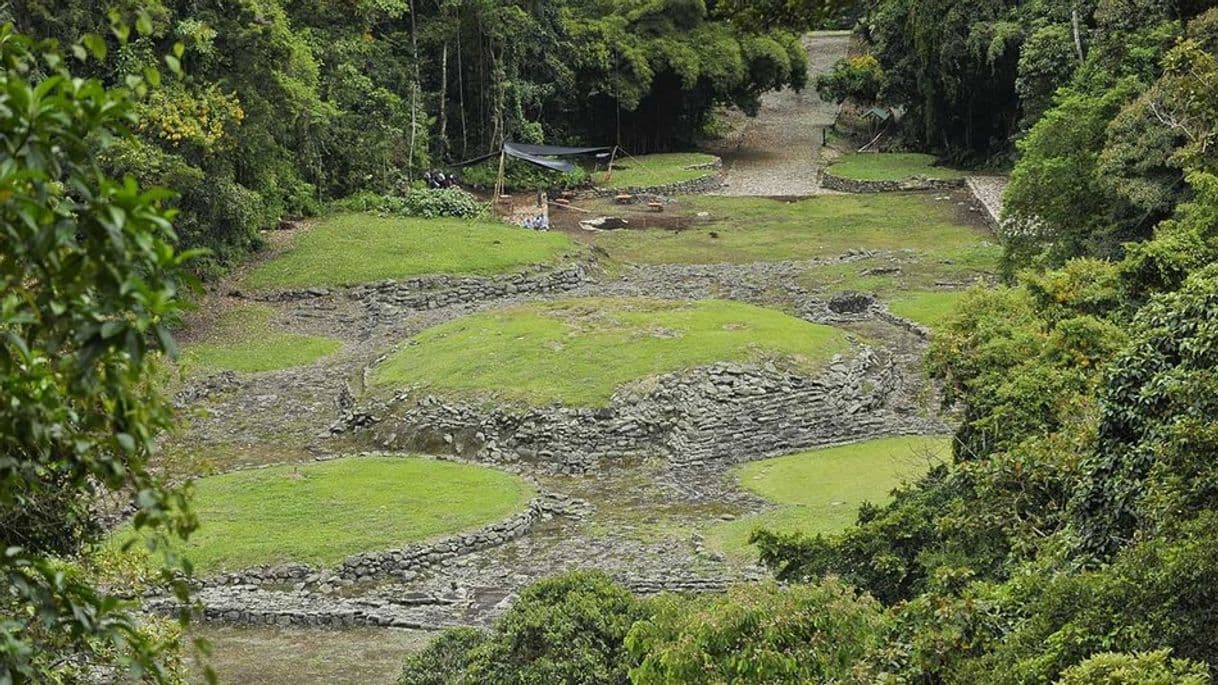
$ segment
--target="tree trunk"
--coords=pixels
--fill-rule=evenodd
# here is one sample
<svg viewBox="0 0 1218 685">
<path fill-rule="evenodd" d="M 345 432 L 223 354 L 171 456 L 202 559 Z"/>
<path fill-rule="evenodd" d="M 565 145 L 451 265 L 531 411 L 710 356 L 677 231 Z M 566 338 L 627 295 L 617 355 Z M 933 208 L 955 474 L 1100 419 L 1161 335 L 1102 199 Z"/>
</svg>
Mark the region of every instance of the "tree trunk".
<svg viewBox="0 0 1218 685">
<path fill-rule="evenodd" d="M 447 97 L 448 75 L 448 40 L 443 43 L 442 53 L 439 104 L 439 125 L 438 140 L 443 158 L 448 158 L 447 121 Z"/>
<path fill-rule="evenodd" d="M 409 181 L 413 181 L 415 157 L 415 150 L 417 131 L 417 105 L 419 86 L 419 67 L 415 9 L 415 2 L 411 0 L 409 5 L 411 22 L 410 26 L 411 34 L 413 69 L 413 78 L 411 87 L 410 122 L 410 130 L 408 146 L 408 156 L 407 177 Z"/>
<path fill-rule="evenodd" d="M 459 101 L 460 116 L 461 120 L 462 152 L 462 159 L 468 159 L 468 145 L 465 92 L 464 83 L 463 53 L 461 39 L 462 27 L 459 15 L 458 17 L 457 42 L 457 62 Z"/>
<path fill-rule="evenodd" d="M 1081 37 L 1080 18 L 1077 6 L 1072 9 L 1072 21 L 1073 37 L 1077 56 L 1080 62 L 1085 61 L 1085 56 Z"/>
</svg>

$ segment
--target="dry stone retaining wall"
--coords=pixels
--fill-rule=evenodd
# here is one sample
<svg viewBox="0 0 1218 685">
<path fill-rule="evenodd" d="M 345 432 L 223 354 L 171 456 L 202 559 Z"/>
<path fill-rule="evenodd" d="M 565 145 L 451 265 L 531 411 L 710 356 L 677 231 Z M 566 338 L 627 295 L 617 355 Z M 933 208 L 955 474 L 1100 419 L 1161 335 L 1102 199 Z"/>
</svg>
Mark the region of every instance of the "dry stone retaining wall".
<svg viewBox="0 0 1218 685">
<path fill-rule="evenodd" d="M 271 302 L 303 300 L 331 296 L 338 292 L 351 299 L 363 302 L 373 308 L 386 306 L 416 310 L 440 308 L 453 305 L 492 300 L 517 295 L 555 293 L 578 288 L 589 280 L 589 272 L 595 265 L 594 261 L 576 263 L 557 268 L 542 266 L 511 274 L 485 277 L 475 276 L 434 275 L 398 280 L 387 280 L 378 283 L 338 289 L 317 288 L 269 291 L 255 294 L 254 299 Z"/>
<path fill-rule="evenodd" d="M 937 179 L 917 178 L 901 181 L 877 180 L 862 180 L 839 177 L 824 170 L 821 177 L 821 186 L 826 189 L 842 192 L 855 193 L 872 193 L 914 191 L 945 190 L 959 189 L 965 186 L 965 179 Z"/>
<path fill-rule="evenodd" d="M 734 463 L 806 448 L 888 434 L 932 431 L 923 418 L 897 415 L 885 409 L 885 402 L 900 381 L 893 362 L 864 347 L 852 362 L 837 357 L 818 378 L 808 378 L 767 365 L 722 364 L 658 377 L 645 389 L 634 387 L 619 390 L 606 408 L 487 408 L 446 401 L 408 390 L 387 401 L 372 401 L 350 413 L 334 430 L 369 431 L 374 442 L 387 449 L 447 453 L 494 463 L 527 462 L 543 469 L 565 473 L 582 473 L 597 469 L 601 463 L 635 457 L 660 456 L 680 466 Z"/>
</svg>

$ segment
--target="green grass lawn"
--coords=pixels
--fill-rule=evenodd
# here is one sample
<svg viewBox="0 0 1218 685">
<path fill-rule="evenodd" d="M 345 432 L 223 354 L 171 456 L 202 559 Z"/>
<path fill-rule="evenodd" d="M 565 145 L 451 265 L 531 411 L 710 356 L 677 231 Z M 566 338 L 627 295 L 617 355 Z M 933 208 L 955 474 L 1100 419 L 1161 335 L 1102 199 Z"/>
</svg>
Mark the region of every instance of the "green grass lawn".
<svg viewBox="0 0 1218 685">
<path fill-rule="evenodd" d="M 195 481 L 193 505 L 201 525 L 183 549 L 201 573 L 213 573 L 287 561 L 330 566 L 355 553 L 388 549 L 470 529 L 502 519 L 523 508 L 536 492 L 524 480 L 501 471 L 469 465 L 419 458 L 371 457 L 239 471 Z"/>
<path fill-rule="evenodd" d="M 244 281 L 249 288 L 294 288 L 316 286 L 358 284 L 430 274 L 492 274 L 513 271 L 532 264 L 553 262 L 561 255 L 575 251 L 575 244 L 562 233 L 525 230 L 491 220 L 427 219 L 376 216 L 365 214 L 344 214 L 325 219 L 295 237 L 284 253 L 254 269 Z"/>
<path fill-rule="evenodd" d="M 827 173 L 843 178 L 867 181 L 905 181 L 916 177 L 940 180 L 951 180 L 963 178 L 968 174 L 963 171 L 941 166 L 935 166 L 936 158 L 930 155 L 913 153 L 852 153 L 844 156 L 827 169 Z"/>
<path fill-rule="evenodd" d="M 849 347 L 844 333 L 831 327 L 813 324 L 776 311 L 737 302 L 711 300 L 687 303 L 639 298 L 588 298 L 526 305 L 473 315 L 424 331 L 373 371 L 373 385 L 393 387 L 422 383 L 433 389 L 468 394 L 489 394 L 501 399 L 537 404 L 558 403 L 574 406 L 604 405 L 619 386 L 638 379 L 720 361 L 778 358 L 810 371 Z"/>
<path fill-rule="evenodd" d="M 222 312 L 209 330 L 205 340 L 185 345 L 182 352 L 183 360 L 188 368 L 200 368 L 206 370 L 229 370 L 247 373 L 260 372 L 305 365 L 334 352 L 342 347 L 342 342 L 330 338 L 289 333 L 276 330 L 271 324 L 275 311 L 267 305 L 246 305 Z"/>
<path fill-rule="evenodd" d="M 619 230 L 594 234 L 587 239 L 606 250 L 612 258 L 625 262 L 702 264 L 790 260 L 840 256 L 851 250 L 920 250 L 928 253 L 966 249 L 990 238 L 983 229 L 959 221 L 954 202 L 936 200 L 932 194 L 887 194 L 818 196 L 797 201 L 709 196 L 683 199 L 682 212 L 692 215 L 707 214 L 687 230 Z"/>
<path fill-rule="evenodd" d="M 736 474 L 743 487 L 782 506 L 773 510 L 714 525 L 707 532 L 706 539 L 710 546 L 738 559 L 755 558 L 755 550 L 747 543 L 752 531 L 759 528 L 785 532 L 799 532 L 810 535 L 840 531 L 855 522 L 859 506 L 865 502 L 880 504 L 889 500 L 891 490 L 904 481 L 918 477 L 926 471 L 931 459 L 947 459 L 950 454 L 950 437 L 911 436 L 880 439 L 775 458 L 747 464 L 737 469 Z"/>
<path fill-rule="evenodd" d="M 716 158 L 711 155 L 699 153 L 666 153 L 640 156 L 634 158 L 620 156 L 615 160 L 613 173 L 608 177 L 605 172 L 598 172 L 593 178 L 598 186 L 614 188 L 651 187 L 696 179 L 716 172 L 712 169 L 689 169 L 690 166 L 712 163 Z"/>
<path fill-rule="evenodd" d="M 962 291 L 936 291 L 932 292 L 911 292 L 893 299 L 889 304 L 889 311 L 898 316 L 912 320 L 922 325 L 932 329 L 942 325 L 952 313 L 958 303 L 966 293 Z"/>
</svg>

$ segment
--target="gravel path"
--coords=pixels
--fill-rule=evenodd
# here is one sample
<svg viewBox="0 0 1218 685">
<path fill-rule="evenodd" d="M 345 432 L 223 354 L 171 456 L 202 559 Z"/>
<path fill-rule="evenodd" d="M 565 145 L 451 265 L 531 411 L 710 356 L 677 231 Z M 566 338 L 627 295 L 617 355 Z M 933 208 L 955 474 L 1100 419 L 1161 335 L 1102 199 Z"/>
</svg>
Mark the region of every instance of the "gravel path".
<svg viewBox="0 0 1218 685">
<path fill-rule="evenodd" d="M 822 130 L 834 123 L 837 105 L 821 100 L 814 88 L 815 77 L 830 70 L 836 61 L 846 56 L 850 38 L 842 34 L 814 34 L 803 39 L 809 55 L 809 86 L 799 93 L 788 90 L 763 95 L 760 115 L 746 121 L 739 131 L 710 150 L 723 158 L 727 186 L 717 194 L 735 196 L 806 196 L 822 193 L 817 175 L 821 164 Z"/>
</svg>

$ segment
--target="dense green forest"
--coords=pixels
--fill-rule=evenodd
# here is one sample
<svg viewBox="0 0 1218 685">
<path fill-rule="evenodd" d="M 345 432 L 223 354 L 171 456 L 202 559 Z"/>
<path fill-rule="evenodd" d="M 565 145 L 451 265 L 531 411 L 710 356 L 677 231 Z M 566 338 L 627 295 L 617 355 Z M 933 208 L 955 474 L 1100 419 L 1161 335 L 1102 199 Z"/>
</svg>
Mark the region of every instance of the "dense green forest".
<svg viewBox="0 0 1218 685">
<path fill-rule="evenodd" d="M 700 135 L 716 106 L 731 105 L 753 112 L 763 91 L 804 85 L 806 57 L 792 28 L 815 17 L 768 11 L 761 22 L 752 3 L 707 6 L 700 0 L 498 2 L 487 0 L 160 2 L 47 2 L 18 0 L 0 8 L 0 16 L 31 35 L 73 44 L 86 35 L 106 36 L 111 49 L 83 71 L 113 86 L 164 65 L 165 54 L 183 69 L 138 103 L 137 137 L 108 152 L 106 168 L 116 175 L 131 173 L 143 184 L 171 187 L 179 194 L 177 232 L 186 246 L 209 248 L 216 263 L 226 264 L 256 247 L 258 230 L 273 227 L 281 218 L 315 214 L 326 202 L 362 191 L 393 193 L 431 168 L 496 151 L 504 141 L 620 145 L 637 154 L 671 149 Z M 119 47 L 110 34 L 113 21 L 146 28 Z"/>
<path fill-rule="evenodd" d="M 1218 666 L 1218 248 L 1218 8 L 1207 0 L 877 0 L 859 9 L 824 3 L 673 0 L 322 0 L 125 1 L 109 12 L 92 2 L 15 0 L 1 7 L 0 54 L 0 285 L 0 535 L 4 592 L 0 597 L 0 683 L 81 682 L 123 674 L 135 682 L 178 682 L 177 623 L 138 620 L 99 578 L 115 571 L 67 562 L 102 538 L 93 499 L 114 492 L 135 501 L 133 527 L 184 536 L 197 526 L 182 491 L 166 486 L 148 469 L 158 435 L 175 421 L 160 378 L 175 347 L 171 332 L 195 272 L 229 265 L 258 247 L 258 231 L 358 193 L 398 194 L 428 168 L 486 153 L 506 141 L 618 144 L 638 152 L 683 148 L 705 133 L 722 105 L 756 113 L 764 92 L 806 85 L 803 29 L 855 17 L 855 53 L 816 85 L 837 100 L 900 110 L 899 145 L 963 164 L 1011 169 L 1003 229 L 1003 284 L 971 291 L 932 338 L 925 366 L 959 420 L 950 461 L 897 491 L 888 505 L 865 505 L 845 532 L 812 536 L 757 531 L 752 538 L 774 579 L 707 596 L 640 598 L 600 573 L 575 573 L 534 584 L 488 629 L 451 629 L 405 660 L 402 685 L 489 683 L 1099 683 L 1204 685 Z M 161 578 L 186 600 L 189 565 L 167 545 L 154 546 L 166 562 Z"/>
</svg>

